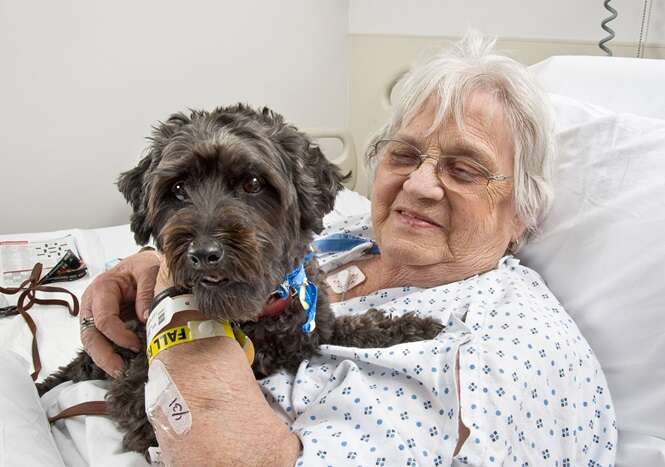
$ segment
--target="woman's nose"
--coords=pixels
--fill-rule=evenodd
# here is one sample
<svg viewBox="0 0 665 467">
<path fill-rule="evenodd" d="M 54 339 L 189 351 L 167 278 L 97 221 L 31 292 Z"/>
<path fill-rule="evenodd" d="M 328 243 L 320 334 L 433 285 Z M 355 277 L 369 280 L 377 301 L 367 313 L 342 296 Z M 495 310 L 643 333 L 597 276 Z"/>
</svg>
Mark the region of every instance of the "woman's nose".
<svg viewBox="0 0 665 467">
<path fill-rule="evenodd" d="M 423 161 L 419 168 L 412 172 L 403 184 L 404 191 L 420 199 L 430 199 L 436 201 L 442 200 L 445 196 L 445 192 L 436 172 L 436 163 L 428 159 Z"/>
</svg>

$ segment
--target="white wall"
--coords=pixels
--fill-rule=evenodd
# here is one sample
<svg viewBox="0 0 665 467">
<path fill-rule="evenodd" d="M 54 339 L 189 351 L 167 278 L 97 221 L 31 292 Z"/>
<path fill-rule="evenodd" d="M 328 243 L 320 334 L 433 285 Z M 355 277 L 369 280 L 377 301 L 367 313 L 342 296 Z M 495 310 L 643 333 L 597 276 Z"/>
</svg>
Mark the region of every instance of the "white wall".
<svg viewBox="0 0 665 467">
<path fill-rule="evenodd" d="M 421 0 L 414 1 L 397 0 L 349 0 L 349 32 L 353 34 L 397 34 L 423 36 L 460 36 L 469 26 L 478 29 L 485 33 L 507 38 L 527 38 L 538 39 L 599 41 L 608 34 L 600 28 L 600 22 L 611 14 L 604 9 L 602 0 Z M 610 5 L 619 12 L 619 17 L 609 24 L 616 33 L 615 42 L 638 42 L 643 8 L 643 0 L 613 0 Z M 648 37 L 650 43 L 665 44 L 665 0 L 652 0 L 651 19 Z"/>
<path fill-rule="evenodd" d="M 186 107 L 205 108 L 242 101 L 271 106 L 297 125 L 312 127 L 348 127 L 348 109 L 345 40 L 347 29 L 347 2 L 338 0 L 225 1 L 125 0 L 84 0 L 32 1 L 0 0 L 0 233 L 49 230 L 70 227 L 91 227 L 128 222 L 128 208 L 113 184 L 120 172 L 133 166 L 145 144 L 152 123 Z"/>
</svg>

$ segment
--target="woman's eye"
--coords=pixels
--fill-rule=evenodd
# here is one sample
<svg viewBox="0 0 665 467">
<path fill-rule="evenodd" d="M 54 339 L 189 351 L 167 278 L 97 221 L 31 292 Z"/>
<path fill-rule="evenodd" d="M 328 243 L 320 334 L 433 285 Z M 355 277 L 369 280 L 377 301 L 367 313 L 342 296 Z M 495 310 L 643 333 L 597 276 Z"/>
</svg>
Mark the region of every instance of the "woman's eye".
<svg viewBox="0 0 665 467">
<path fill-rule="evenodd" d="M 187 197 L 186 191 L 185 188 L 185 183 L 182 181 L 177 181 L 172 187 L 172 191 L 175 197 L 180 201 L 185 201 Z"/>
<path fill-rule="evenodd" d="M 259 192 L 263 189 L 264 183 L 262 179 L 258 177 L 254 176 L 250 176 L 245 179 L 242 186 L 243 189 L 246 193 L 255 194 Z"/>
<path fill-rule="evenodd" d="M 468 182 L 476 182 L 482 176 L 478 170 L 467 164 L 458 162 L 454 162 L 447 165 L 446 169 L 451 176 L 461 181 Z"/>
<path fill-rule="evenodd" d="M 405 166 L 417 165 L 419 161 L 418 157 L 412 154 L 406 153 L 390 153 L 390 163 L 394 165 Z"/>
</svg>

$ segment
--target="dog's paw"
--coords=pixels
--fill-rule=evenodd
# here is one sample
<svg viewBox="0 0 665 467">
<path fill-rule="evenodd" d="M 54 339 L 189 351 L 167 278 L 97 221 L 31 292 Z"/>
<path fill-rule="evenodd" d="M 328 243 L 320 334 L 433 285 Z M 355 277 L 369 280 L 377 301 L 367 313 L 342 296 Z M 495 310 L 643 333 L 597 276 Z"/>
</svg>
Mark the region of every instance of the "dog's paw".
<svg viewBox="0 0 665 467">
<path fill-rule="evenodd" d="M 361 315 L 337 317 L 335 324 L 335 332 L 331 343 L 337 345 L 367 348 L 374 347 L 387 347 L 407 342 L 411 342 L 434 339 L 444 328 L 443 324 L 430 317 L 420 317 L 413 313 L 409 313 L 396 317 L 392 317 L 377 309 L 371 309 Z"/>
<path fill-rule="evenodd" d="M 393 323 L 391 327 L 391 333 L 396 341 L 405 342 L 413 342 L 433 339 L 446 328 L 442 323 L 437 320 L 430 317 L 420 317 L 413 313 L 409 313 L 392 319 Z"/>
</svg>

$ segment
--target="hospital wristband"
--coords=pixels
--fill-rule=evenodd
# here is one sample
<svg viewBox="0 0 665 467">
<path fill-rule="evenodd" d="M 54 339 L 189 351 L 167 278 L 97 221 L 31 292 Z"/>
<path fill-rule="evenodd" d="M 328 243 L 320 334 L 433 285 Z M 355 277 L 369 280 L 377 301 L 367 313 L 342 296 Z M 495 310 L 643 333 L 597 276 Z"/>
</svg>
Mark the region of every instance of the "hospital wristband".
<svg viewBox="0 0 665 467">
<path fill-rule="evenodd" d="M 156 334 L 169 324 L 172 320 L 174 315 L 180 312 L 190 310 L 199 310 L 196 300 L 193 294 L 189 293 L 183 293 L 181 294 L 172 296 L 167 294 L 159 296 L 159 301 L 156 301 L 152 308 L 146 324 L 146 331 L 147 339 L 150 343 Z"/>
<path fill-rule="evenodd" d="M 165 299 L 170 297 L 171 298 L 182 295 L 188 294 L 192 294 L 192 290 L 188 288 L 171 286 L 163 290 L 154 297 L 151 304 L 150 310 L 151 312 Z"/>
<path fill-rule="evenodd" d="M 228 321 L 212 320 L 205 320 L 203 321 L 188 321 L 187 325 L 177 326 L 164 330 L 148 341 L 146 352 L 149 364 L 161 351 L 178 345 L 192 342 L 198 340 L 213 337 L 228 337 L 237 341 L 243 350 L 251 366 L 253 362 L 254 356 L 254 350 L 252 342 L 239 327 L 231 325 Z"/>
</svg>

